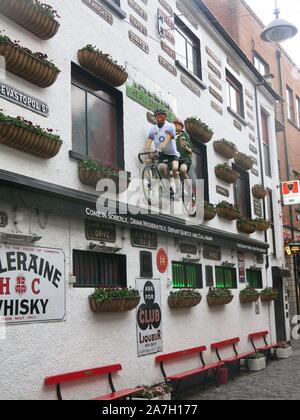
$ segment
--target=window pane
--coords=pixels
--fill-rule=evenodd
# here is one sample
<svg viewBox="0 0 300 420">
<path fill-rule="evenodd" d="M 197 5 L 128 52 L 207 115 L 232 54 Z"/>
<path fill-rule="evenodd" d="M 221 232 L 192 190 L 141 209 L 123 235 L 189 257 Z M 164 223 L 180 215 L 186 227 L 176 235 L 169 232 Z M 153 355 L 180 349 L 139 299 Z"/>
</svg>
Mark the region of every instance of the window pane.
<svg viewBox="0 0 300 420">
<path fill-rule="evenodd" d="M 114 106 L 88 93 L 88 104 L 87 108 L 88 120 L 88 155 L 89 157 L 100 161 L 108 165 L 117 166 L 116 141 L 117 143 L 116 134 L 116 110 Z"/>
<path fill-rule="evenodd" d="M 192 72 L 194 72 L 194 63 L 193 58 L 194 60 L 193 48 L 188 42 L 187 45 L 187 55 L 188 65 L 188 69 Z"/>
<path fill-rule="evenodd" d="M 182 63 L 186 65 L 187 64 L 186 45 L 186 41 L 184 37 L 176 29 L 175 33 L 176 41 L 176 52 L 178 56 L 178 60 L 182 62 Z"/>
<path fill-rule="evenodd" d="M 223 269 L 218 267 L 216 267 L 216 287 L 219 288 L 224 288 L 224 282 Z"/>
<path fill-rule="evenodd" d="M 86 145 L 86 141 L 87 137 L 86 132 L 86 95 L 85 91 L 81 89 L 74 85 L 72 85 L 72 145 L 73 151 L 79 153 L 83 155 L 87 155 Z"/>
<path fill-rule="evenodd" d="M 172 262 L 173 288 L 203 288 L 202 273 L 202 266 L 197 264 L 193 264 L 177 262 Z"/>
</svg>

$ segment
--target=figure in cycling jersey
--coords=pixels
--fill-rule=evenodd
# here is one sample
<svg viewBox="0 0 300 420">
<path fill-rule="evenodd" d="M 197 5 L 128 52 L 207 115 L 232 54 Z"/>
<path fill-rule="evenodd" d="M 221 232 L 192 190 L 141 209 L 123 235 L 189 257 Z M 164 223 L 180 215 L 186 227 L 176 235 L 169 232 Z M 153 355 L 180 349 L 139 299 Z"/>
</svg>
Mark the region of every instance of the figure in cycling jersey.
<svg viewBox="0 0 300 420">
<path fill-rule="evenodd" d="M 184 124 L 181 120 L 177 119 L 173 122 L 176 128 L 176 142 L 177 150 L 180 154 L 179 163 L 179 172 L 182 179 L 188 181 L 188 185 L 190 185 L 190 179 L 188 174 L 192 164 L 192 146 L 190 138 L 188 133 L 184 129 Z"/>
</svg>

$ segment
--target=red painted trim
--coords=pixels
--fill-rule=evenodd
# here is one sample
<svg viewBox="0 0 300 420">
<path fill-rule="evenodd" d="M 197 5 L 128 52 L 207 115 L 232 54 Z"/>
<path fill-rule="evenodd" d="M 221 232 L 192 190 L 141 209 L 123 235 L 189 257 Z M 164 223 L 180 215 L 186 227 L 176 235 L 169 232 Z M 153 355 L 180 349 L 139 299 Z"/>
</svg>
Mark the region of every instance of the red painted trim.
<svg viewBox="0 0 300 420">
<path fill-rule="evenodd" d="M 156 357 L 156 362 L 159 363 L 164 361 L 178 358 L 190 355 L 197 353 L 201 353 L 207 350 L 207 347 L 205 346 L 201 346 L 203 347 L 198 347 L 184 350 L 172 353 L 164 354 L 166 355 L 161 355 Z"/>
<path fill-rule="evenodd" d="M 121 364 L 114 365 L 106 366 L 90 369 L 68 373 L 63 374 L 45 378 L 44 383 L 46 386 L 53 385 L 61 384 L 62 383 L 74 381 L 86 379 L 115 372 L 122 370 Z"/>
<path fill-rule="evenodd" d="M 249 338 L 250 340 L 253 339 L 266 337 L 269 333 L 268 331 L 261 331 L 263 332 L 252 333 L 254 334 L 249 334 Z"/>
<path fill-rule="evenodd" d="M 230 339 L 224 341 L 211 344 L 211 349 L 216 350 L 222 348 L 227 347 L 231 345 L 236 344 L 240 342 L 240 338 L 239 337 Z"/>
</svg>

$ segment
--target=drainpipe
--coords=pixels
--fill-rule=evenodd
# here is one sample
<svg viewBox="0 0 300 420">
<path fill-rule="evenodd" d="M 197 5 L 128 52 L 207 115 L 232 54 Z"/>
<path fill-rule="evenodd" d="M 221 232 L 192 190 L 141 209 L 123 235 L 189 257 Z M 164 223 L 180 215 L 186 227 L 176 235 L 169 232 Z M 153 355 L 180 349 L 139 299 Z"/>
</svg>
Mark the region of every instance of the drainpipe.
<svg viewBox="0 0 300 420">
<path fill-rule="evenodd" d="M 284 126 L 284 138 L 285 154 L 286 172 L 287 180 L 288 182 L 291 178 L 289 159 L 288 141 L 287 136 L 285 125 Z M 297 313 L 299 316 L 300 312 L 299 291 L 297 281 L 298 276 L 297 267 L 297 263 L 296 256 L 293 256 L 293 262 L 295 282 L 296 299 Z M 283 99 L 284 96 L 283 78 L 282 65 L 282 54 L 280 50 L 277 50 L 276 56 L 277 56 L 279 74 L 280 88 L 280 94 Z M 293 217 L 293 211 L 292 206 L 289 206 L 289 212 L 290 226 L 292 234 L 292 240 L 295 241 L 295 231 Z M 283 100 L 281 103 L 282 121 L 285 122 L 285 108 Z"/>
</svg>

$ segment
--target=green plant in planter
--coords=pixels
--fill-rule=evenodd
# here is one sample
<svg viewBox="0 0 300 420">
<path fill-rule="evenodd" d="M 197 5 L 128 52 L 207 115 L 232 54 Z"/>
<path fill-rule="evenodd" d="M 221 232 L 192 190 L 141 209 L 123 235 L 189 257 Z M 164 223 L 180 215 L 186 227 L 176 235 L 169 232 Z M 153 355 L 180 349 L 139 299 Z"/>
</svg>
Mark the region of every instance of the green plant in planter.
<svg viewBox="0 0 300 420">
<path fill-rule="evenodd" d="M 47 16 L 52 19 L 60 18 L 57 11 L 51 6 L 47 4 L 43 3 L 42 3 L 38 0 L 25 0 L 25 2 L 31 4 L 43 14 Z"/>
<path fill-rule="evenodd" d="M 258 230 L 262 231 L 266 231 L 270 228 L 271 224 L 270 221 L 267 220 L 262 218 L 256 218 L 254 221 L 256 224 Z"/>
<path fill-rule="evenodd" d="M 91 296 L 90 294 L 90 298 L 95 299 L 98 301 L 103 301 L 115 298 L 136 298 L 140 297 L 140 293 L 138 290 L 130 288 L 126 288 L 122 289 L 118 288 L 97 288 Z"/>
<path fill-rule="evenodd" d="M 255 197 L 259 199 L 264 199 L 266 197 L 267 193 L 266 189 L 260 184 L 253 185 L 252 192 L 254 196 Z"/>
<path fill-rule="evenodd" d="M 256 230 L 256 222 L 248 218 L 240 218 L 237 222 L 237 227 L 239 231 L 244 232 L 250 234 L 254 233 Z"/>
<path fill-rule="evenodd" d="M 199 118 L 194 116 L 195 117 L 190 117 L 185 120 L 185 123 L 194 123 L 201 126 L 202 127 L 209 132 L 213 134 L 214 132 L 210 127 Z"/>
<path fill-rule="evenodd" d="M 259 360 L 265 358 L 265 355 L 262 353 L 256 353 L 248 357 L 249 360 Z"/>
<path fill-rule="evenodd" d="M 285 341 L 280 341 L 282 342 L 278 342 L 277 347 L 279 349 L 289 349 L 291 347 L 290 343 L 289 343 Z"/>
<path fill-rule="evenodd" d="M 116 178 L 127 179 L 127 177 L 130 178 L 131 173 L 124 171 L 120 171 L 116 169 L 109 166 L 103 165 L 93 160 L 85 160 L 80 163 L 80 166 L 85 169 L 90 171 L 94 171 L 106 176 Z"/>
<path fill-rule="evenodd" d="M 250 303 L 255 302 L 259 299 L 260 295 L 260 293 L 255 289 L 248 286 L 244 289 L 240 291 L 240 299 L 241 303 Z"/>
<path fill-rule="evenodd" d="M 202 296 L 200 293 L 193 289 L 182 289 L 178 291 L 174 291 L 170 292 L 170 297 L 171 299 L 184 298 L 202 298 Z"/>
<path fill-rule="evenodd" d="M 240 210 L 239 206 L 232 204 L 226 201 L 223 201 L 218 204 L 217 203 L 217 208 L 226 208 L 237 212 L 241 214 L 241 210 Z"/>
<path fill-rule="evenodd" d="M 160 383 L 152 386 L 142 386 L 139 388 L 145 388 L 140 392 L 136 394 L 135 393 L 135 397 L 149 400 L 162 398 L 172 393 L 173 389 L 170 385 L 164 383 Z"/>
<path fill-rule="evenodd" d="M 125 71 L 125 68 L 117 63 L 117 61 L 112 58 L 109 54 L 104 53 L 95 46 L 91 45 L 93 44 L 89 44 L 87 45 L 80 50 L 82 51 L 87 50 L 85 51 L 93 52 L 100 55 L 115 65 L 115 67 L 122 71 Z"/>
<path fill-rule="evenodd" d="M 230 289 L 212 288 L 210 288 L 208 293 L 208 297 L 233 297 L 233 295 Z"/>
<path fill-rule="evenodd" d="M 266 302 L 270 302 L 275 300 L 278 298 L 279 294 L 277 290 L 270 287 L 266 287 L 260 294 L 261 300 Z"/>
</svg>

